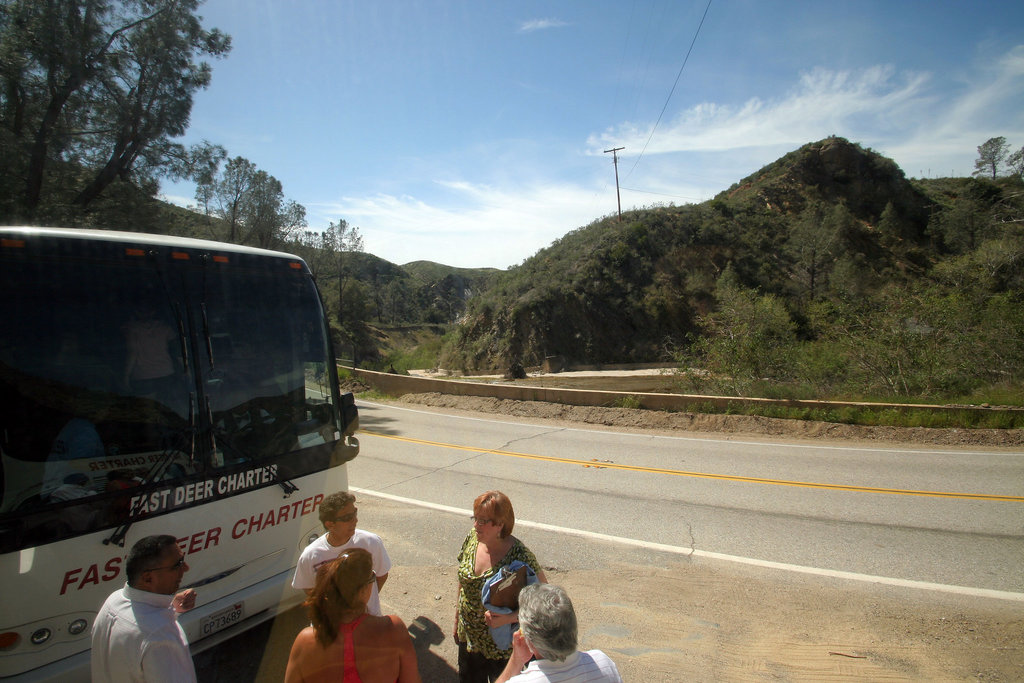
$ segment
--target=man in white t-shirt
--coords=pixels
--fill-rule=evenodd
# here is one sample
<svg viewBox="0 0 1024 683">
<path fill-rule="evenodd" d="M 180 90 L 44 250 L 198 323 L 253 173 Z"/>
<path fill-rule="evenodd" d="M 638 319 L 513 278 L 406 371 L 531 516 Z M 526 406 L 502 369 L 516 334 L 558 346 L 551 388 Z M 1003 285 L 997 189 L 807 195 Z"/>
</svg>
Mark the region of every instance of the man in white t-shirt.
<svg viewBox="0 0 1024 683">
<path fill-rule="evenodd" d="M 568 596 L 562 588 L 547 583 L 537 583 L 526 586 L 520 591 L 518 618 L 520 630 L 513 635 L 513 652 L 505 668 L 495 683 L 583 683 L 623 683 L 613 661 L 599 650 L 578 651 L 578 627 L 575 611 Z"/>
<path fill-rule="evenodd" d="M 372 588 L 371 597 L 367 604 L 367 612 L 381 617 L 379 593 L 387 579 L 391 566 L 391 560 L 379 536 L 356 527 L 358 521 L 355 496 L 346 491 L 329 494 L 319 506 L 319 519 L 327 531 L 304 549 L 298 561 L 292 583 L 293 587 L 305 590 L 308 596 L 315 584 L 318 570 L 338 557 L 347 549 L 359 547 L 369 551 L 373 558 L 373 570 L 376 575 L 376 581 Z"/>
</svg>

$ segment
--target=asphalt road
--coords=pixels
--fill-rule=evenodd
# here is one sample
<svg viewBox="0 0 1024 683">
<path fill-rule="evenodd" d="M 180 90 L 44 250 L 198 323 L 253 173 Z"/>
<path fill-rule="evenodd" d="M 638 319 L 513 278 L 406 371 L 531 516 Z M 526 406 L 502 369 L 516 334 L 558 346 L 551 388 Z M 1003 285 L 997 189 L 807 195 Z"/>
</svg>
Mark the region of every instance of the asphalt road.
<svg viewBox="0 0 1024 683">
<path fill-rule="evenodd" d="M 948 451 L 865 448 L 810 442 L 796 444 L 662 436 L 581 429 L 548 423 L 533 424 L 440 414 L 424 410 L 365 403 L 360 405 L 362 455 L 350 464 L 350 485 L 418 501 L 469 509 L 477 493 L 499 488 L 512 498 L 518 519 L 685 549 L 827 570 L 1000 591 L 1024 592 L 1024 453 L 1000 451 Z M 970 558 L 970 562 L 950 562 L 950 556 Z"/>
</svg>

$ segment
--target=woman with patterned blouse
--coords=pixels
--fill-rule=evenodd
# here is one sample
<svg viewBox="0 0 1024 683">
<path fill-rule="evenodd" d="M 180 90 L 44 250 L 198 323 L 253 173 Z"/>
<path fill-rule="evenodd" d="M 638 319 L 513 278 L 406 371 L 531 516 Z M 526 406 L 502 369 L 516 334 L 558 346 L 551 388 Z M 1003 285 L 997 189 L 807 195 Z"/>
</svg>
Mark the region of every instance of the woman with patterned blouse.
<svg viewBox="0 0 1024 683">
<path fill-rule="evenodd" d="M 458 558 L 458 572 L 459 590 L 454 635 L 459 647 L 459 683 L 490 683 L 500 675 L 513 650 L 498 649 L 488 629 L 518 622 L 518 613 L 497 614 L 483 608 L 481 593 L 484 583 L 503 567 L 517 560 L 529 565 L 537 575 L 539 581 L 546 583 L 546 578 L 533 553 L 518 539 L 511 535 L 515 520 L 512 504 L 506 495 L 498 491 L 488 491 L 475 499 L 473 509 L 473 528 L 466 537 Z"/>
</svg>

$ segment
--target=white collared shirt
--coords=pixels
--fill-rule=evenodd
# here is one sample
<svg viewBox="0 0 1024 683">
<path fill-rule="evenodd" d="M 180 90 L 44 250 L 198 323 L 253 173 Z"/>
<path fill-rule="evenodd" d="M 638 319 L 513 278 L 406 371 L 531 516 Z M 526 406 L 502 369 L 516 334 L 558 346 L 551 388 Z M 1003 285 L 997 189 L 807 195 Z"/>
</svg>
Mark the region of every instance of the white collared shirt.
<svg viewBox="0 0 1024 683">
<path fill-rule="evenodd" d="M 197 679 L 185 633 L 177 621 L 177 615 L 170 604 L 174 596 L 147 592 L 127 585 L 109 596 L 100 610 L 92 629 L 91 673 L 93 683 L 163 683 L 194 683 Z"/>
<path fill-rule="evenodd" d="M 531 661 L 521 673 L 509 679 L 510 683 L 623 683 L 614 662 L 599 650 L 591 650 L 584 652 L 578 651 L 572 654 L 563 662 L 540 660 Z"/>
</svg>

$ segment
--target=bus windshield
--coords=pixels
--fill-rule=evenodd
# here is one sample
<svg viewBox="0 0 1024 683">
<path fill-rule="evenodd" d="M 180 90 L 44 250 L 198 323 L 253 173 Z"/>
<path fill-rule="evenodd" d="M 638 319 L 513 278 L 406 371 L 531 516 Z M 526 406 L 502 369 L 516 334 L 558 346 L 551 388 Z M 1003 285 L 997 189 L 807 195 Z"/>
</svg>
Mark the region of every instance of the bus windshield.
<svg viewBox="0 0 1024 683">
<path fill-rule="evenodd" d="M 111 528 L 199 501 L 167 501 L 167 482 L 200 482 L 193 492 L 201 498 L 251 487 L 254 468 L 266 467 L 258 485 L 279 485 L 289 492 L 289 478 L 323 468 L 343 430 L 332 397 L 329 343 L 320 301 L 302 263 L 233 253 L 219 256 L 203 252 L 133 249 L 114 242 L 53 241 L 0 250 L 0 413 L 0 551 L 8 552 L 78 534 Z M 234 472 L 250 473 L 248 481 L 231 480 Z"/>
</svg>

